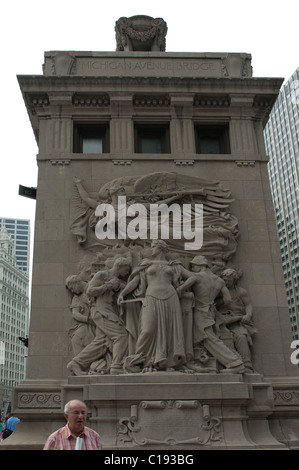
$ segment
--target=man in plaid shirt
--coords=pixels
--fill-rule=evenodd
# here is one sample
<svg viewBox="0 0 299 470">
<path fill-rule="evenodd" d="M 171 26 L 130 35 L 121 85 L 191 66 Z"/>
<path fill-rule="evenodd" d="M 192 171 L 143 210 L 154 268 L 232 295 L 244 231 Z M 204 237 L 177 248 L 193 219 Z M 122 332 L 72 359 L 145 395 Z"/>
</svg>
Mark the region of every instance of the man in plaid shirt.
<svg viewBox="0 0 299 470">
<path fill-rule="evenodd" d="M 93 430 L 85 426 L 87 413 L 86 406 L 84 403 L 78 400 L 72 400 L 66 404 L 64 410 L 64 414 L 67 421 L 67 424 L 53 433 L 49 436 L 43 450 L 102 450 L 102 446 L 100 436 Z"/>
</svg>

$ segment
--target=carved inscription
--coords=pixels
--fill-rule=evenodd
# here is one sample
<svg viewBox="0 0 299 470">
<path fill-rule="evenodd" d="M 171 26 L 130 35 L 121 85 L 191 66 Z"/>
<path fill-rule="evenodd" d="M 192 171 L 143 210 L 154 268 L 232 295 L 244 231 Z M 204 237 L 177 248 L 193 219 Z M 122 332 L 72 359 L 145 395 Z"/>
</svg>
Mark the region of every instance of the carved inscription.
<svg viewBox="0 0 299 470">
<path fill-rule="evenodd" d="M 132 71 L 135 74 L 147 72 L 150 75 L 156 75 L 157 72 L 163 73 L 163 72 L 167 73 L 171 72 L 175 75 L 179 76 L 181 72 L 205 76 L 207 72 L 213 76 L 218 76 L 222 74 L 220 60 L 211 59 L 207 60 L 164 60 L 156 59 L 152 60 L 109 59 L 96 59 L 98 58 L 89 59 L 77 58 L 77 68 L 78 74 L 95 74 L 114 73 L 118 76 L 121 71 L 126 72 Z"/>
</svg>

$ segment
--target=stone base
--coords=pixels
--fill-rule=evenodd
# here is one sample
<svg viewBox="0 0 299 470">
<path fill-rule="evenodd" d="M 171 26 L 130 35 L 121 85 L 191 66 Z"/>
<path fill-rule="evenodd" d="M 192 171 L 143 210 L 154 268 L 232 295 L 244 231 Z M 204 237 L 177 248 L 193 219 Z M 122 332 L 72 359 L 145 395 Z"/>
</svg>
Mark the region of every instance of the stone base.
<svg viewBox="0 0 299 470">
<path fill-rule="evenodd" d="M 87 425 L 99 432 L 105 450 L 177 449 L 184 450 L 267 449 L 282 449 L 295 448 L 298 443 L 298 435 L 293 446 L 283 433 L 282 416 L 280 406 L 280 417 L 274 419 L 274 396 L 272 383 L 258 374 L 225 374 L 217 373 L 188 374 L 173 372 L 155 372 L 142 374 L 108 375 L 71 377 L 63 383 L 36 383 L 25 381 L 15 389 L 13 408 L 16 414 L 21 420 L 14 434 L 0 444 L 0 449 L 42 449 L 49 434 L 65 424 L 63 413 L 64 404 L 71 399 L 81 399 L 87 404 L 89 413 Z M 298 404 L 288 416 L 288 424 L 299 414 Z"/>
</svg>

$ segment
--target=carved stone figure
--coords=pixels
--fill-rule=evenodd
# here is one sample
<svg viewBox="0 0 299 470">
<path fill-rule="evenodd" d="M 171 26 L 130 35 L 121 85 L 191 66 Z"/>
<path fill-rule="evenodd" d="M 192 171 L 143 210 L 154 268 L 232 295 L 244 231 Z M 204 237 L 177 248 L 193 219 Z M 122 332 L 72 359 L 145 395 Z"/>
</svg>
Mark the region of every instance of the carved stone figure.
<svg viewBox="0 0 299 470">
<path fill-rule="evenodd" d="M 121 17 L 116 23 L 115 27 L 117 44 L 117 51 L 131 51 L 135 50 L 152 51 L 165 51 L 167 28 L 166 22 L 161 18 L 154 18 L 142 15 L 138 15 L 129 18 L 125 17 Z"/>
<path fill-rule="evenodd" d="M 84 275 L 81 279 L 87 280 L 87 274 L 92 273 L 85 293 L 91 297 L 91 317 L 95 324 L 95 337 L 67 366 L 75 374 L 93 374 L 175 370 L 188 373 L 201 372 L 217 372 L 216 360 L 222 372 L 245 372 L 241 356 L 246 362 L 246 370 L 250 369 L 249 361 L 245 360 L 244 332 L 235 321 L 228 324 L 226 320 L 233 317 L 226 312 L 231 299 L 224 280 L 217 276 L 222 272 L 237 249 L 239 233 L 238 221 L 229 211 L 230 191 L 222 188 L 219 182 L 170 172 L 158 172 L 140 176 L 124 176 L 107 182 L 95 193 L 90 193 L 84 188 L 82 179 L 74 177 L 75 189 L 71 230 L 85 254 L 85 261 L 81 260 Z M 183 211 L 188 207 L 190 224 L 190 233 L 195 236 L 198 218 L 197 206 L 202 206 L 203 218 L 203 243 L 201 248 L 185 248 L 186 234 L 183 230 L 178 238 L 176 228 L 187 220 Z M 167 207 L 166 218 L 158 220 L 157 236 L 152 236 L 152 206 Z M 98 238 L 98 225 L 115 228 L 115 237 Z M 146 227 L 141 237 L 137 229 L 139 220 L 134 211 L 141 211 Z M 222 315 L 216 310 L 214 304 L 218 298 L 222 299 Z M 98 210 L 101 204 L 111 210 L 109 217 Z M 160 237 L 166 219 L 168 226 L 168 237 Z M 138 237 L 130 238 L 128 229 L 132 223 Z M 128 262 L 133 272 L 128 278 Z M 127 260 L 122 267 L 122 259 Z M 191 271 L 186 268 L 191 264 Z"/>
<path fill-rule="evenodd" d="M 122 362 L 127 353 L 128 343 L 128 334 L 123 321 L 118 312 L 115 300 L 116 293 L 122 289 L 126 278 L 131 270 L 130 262 L 126 258 L 120 257 L 114 263 L 112 268 L 97 272 L 89 283 L 86 292 L 90 297 L 95 297 L 95 304 L 91 315 L 96 327 L 95 339 L 87 346 L 68 364 L 68 368 L 76 375 L 87 374 L 87 370 L 93 362 L 97 361 L 105 355 L 109 349 L 112 354 L 112 361 L 110 371 L 111 374 L 116 374 L 123 373 L 123 367 Z"/>
<path fill-rule="evenodd" d="M 251 357 L 251 348 L 253 344 L 252 337 L 257 331 L 252 320 L 252 306 L 247 291 L 236 284 L 243 273 L 231 268 L 227 268 L 222 272 L 221 276 L 225 283 L 231 295 L 231 300 L 224 305 L 219 304 L 219 311 L 222 313 L 224 321 L 229 330 L 232 332 L 234 345 L 236 349 L 242 358 L 247 372 L 253 372 L 253 369 Z"/>
<path fill-rule="evenodd" d="M 221 293 L 224 304 L 230 301 L 230 294 L 223 280 L 211 272 L 208 266 L 208 263 L 205 257 L 198 255 L 193 258 L 191 264 L 193 275 L 184 285 L 178 288 L 179 293 L 183 292 L 186 287 L 192 287 L 195 297 L 193 337 L 194 347 L 194 356 L 195 362 L 200 360 L 200 347 L 202 343 L 210 354 L 217 359 L 219 363 L 226 367 L 220 372 L 233 373 L 241 373 L 245 372 L 244 364 L 238 355 L 227 347 L 221 339 L 216 335 L 217 321 L 217 312 L 214 305 L 215 300 Z"/>
<path fill-rule="evenodd" d="M 176 289 L 181 279 L 186 279 L 191 275 L 179 262 L 168 261 L 166 254 L 168 250 L 167 244 L 162 240 L 153 240 L 152 245 L 153 250 L 151 259 L 145 259 L 131 275 L 128 283 L 118 298 L 118 303 L 121 305 L 128 294 L 138 290 L 135 295 L 142 299 L 142 308 L 140 314 L 140 332 L 137 339 L 135 354 L 127 358 L 126 362 L 127 370 L 140 371 L 139 367 L 132 369 L 129 365 L 141 364 L 147 370 L 173 368 L 185 363 L 186 359 L 181 304 Z"/>
<path fill-rule="evenodd" d="M 82 281 L 79 275 L 70 275 L 66 280 L 66 286 L 73 295 L 70 307 L 72 313 L 72 317 L 75 325 L 70 329 L 69 334 L 71 338 L 72 347 L 74 355 L 78 354 L 93 340 L 95 333 L 94 324 L 90 316 L 90 305 L 89 298 L 85 292 L 87 284 L 86 282 Z"/>
</svg>

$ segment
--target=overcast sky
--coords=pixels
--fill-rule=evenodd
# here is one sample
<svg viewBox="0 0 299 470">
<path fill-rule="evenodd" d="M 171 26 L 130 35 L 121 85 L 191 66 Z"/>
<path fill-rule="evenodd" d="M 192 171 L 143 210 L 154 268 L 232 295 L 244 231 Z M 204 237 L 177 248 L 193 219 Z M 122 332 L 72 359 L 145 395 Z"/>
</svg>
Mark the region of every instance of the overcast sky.
<svg viewBox="0 0 299 470">
<path fill-rule="evenodd" d="M 156 17 L 162 17 L 167 23 L 166 52 L 244 52 L 252 54 L 253 76 L 258 77 L 281 77 L 288 79 L 299 65 L 298 35 L 299 7 L 299 0 L 253 0 L 249 1 L 235 0 L 214 0 L 210 1 L 192 0 L 179 1 L 171 0 L 129 1 L 119 0 L 104 1 L 98 0 L 52 0 L 48 2 L 41 0 L 11 0 L 7 2 L 2 1 L 0 6 L 1 24 L 1 160 L 0 217 L 23 218 L 31 220 L 33 229 L 35 201 L 18 196 L 18 184 L 35 187 L 37 183 L 37 172 L 36 157 L 38 150 L 17 80 L 16 75 L 41 75 L 44 58 L 44 51 L 57 50 L 100 51 L 115 51 L 116 45 L 114 26 L 116 21 L 123 16 L 128 17 L 141 14 Z"/>
</svg>

